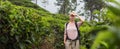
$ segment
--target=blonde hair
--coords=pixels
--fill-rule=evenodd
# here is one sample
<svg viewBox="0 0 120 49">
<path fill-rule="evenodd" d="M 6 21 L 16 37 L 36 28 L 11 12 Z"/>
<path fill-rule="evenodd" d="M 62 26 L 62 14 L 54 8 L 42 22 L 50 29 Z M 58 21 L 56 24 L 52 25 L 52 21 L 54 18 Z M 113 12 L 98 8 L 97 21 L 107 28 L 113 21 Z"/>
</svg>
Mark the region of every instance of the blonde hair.
<svg viewBox="0 0 120 49">
<path fill-rule="evenodd" d="M 77 13 L 74 11 L 70 12 L 69 11 L 69 15 L 73 14 L 74 15 Z"/>
</svg>

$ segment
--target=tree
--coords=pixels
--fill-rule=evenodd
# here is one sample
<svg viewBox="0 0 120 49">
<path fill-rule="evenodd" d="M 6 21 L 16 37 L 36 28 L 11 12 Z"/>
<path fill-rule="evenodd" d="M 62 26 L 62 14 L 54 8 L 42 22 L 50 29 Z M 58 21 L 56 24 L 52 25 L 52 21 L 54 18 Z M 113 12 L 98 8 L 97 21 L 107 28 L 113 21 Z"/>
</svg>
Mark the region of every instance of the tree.
<svg viewBox="0 0 120 49">
<path fill-rule="evenodd" d="M 92 13 L 96 10 L 100 11 L 105 5 L 103 1 L 101 0 L 84 0 L 85 2 L 85 8 L 87 12 L 87 10 L 91 12 L 89 13 L 90 15 L 90 20 L 94 20 L 95 18 L 94 14 Z"/>
<path fill-rule="evenodd" d="M 36 0 L 36 4 L 37 4 L 37 0 Z"/>
<path fill-rule="evenodd" d="M 71 11 L 75 10 L 77 6 L 77 0 L 57 0 L 57 1 L 56 5 L 59 6 L 61 6 L 59 12 L 61 14 L 67 14 Z"/>
</svg>

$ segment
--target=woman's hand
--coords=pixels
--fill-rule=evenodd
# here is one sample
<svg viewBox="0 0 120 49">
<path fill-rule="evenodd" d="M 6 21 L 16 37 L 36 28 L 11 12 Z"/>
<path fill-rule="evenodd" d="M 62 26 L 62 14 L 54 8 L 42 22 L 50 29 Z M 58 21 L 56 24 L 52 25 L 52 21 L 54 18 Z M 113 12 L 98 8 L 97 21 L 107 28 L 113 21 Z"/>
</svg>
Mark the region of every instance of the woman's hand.
<svg viewBox="0 0 120 49">
<path fill-rule="evenodd" d="M 66 44 L 66 30 L 63 32 L 65 32 L 64 35 L 64 44 Z"/>
</svg>

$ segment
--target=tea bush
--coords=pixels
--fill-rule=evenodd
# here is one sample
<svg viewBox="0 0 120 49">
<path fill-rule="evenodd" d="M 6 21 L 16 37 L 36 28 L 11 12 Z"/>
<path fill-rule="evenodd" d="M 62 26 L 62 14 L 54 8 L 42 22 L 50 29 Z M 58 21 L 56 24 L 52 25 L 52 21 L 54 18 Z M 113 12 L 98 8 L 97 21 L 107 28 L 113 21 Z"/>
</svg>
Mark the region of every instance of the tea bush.
<svg viewBox="0 0 120 49">
<path fill-rule="evenodd" d="M 66 21 L 64 21 L 68 19 L 65 15 L 55 14 L 49 14 L 51 13 L 44 11 L 46 10 L 38 10 L 31 8 L 19 6 L 14 5 L 7 1 L 5 1 L 1 3 L 0 10 L 0 27 L 1 25 L 0 30 L 1 28 L 0 33 L 0 45 L 1 49 L 17 49 L 15 48 L 20 49 L 30 49 L 34 48 L 41 49 L 39 48 L 43 49 L 45 48 L 49 49 L 58 48 L 64 45 L 60 43 L 63 43 L 63 35 L 64 25 Z"/>
<path fill-rule="evenodd" d="M 29 49 L 33 47 L 38 47 L 41 41 L 41 36 L 39 36 L 40 34 L 42 22 L 41 24 L 41 17 L 40 12 L 32 8 L 29 8 L 20 6 L 12 5 L 10 2 L 6 1 L 1 3 L 2 5 L 0 7 L 0 27 L 1 25 L 0 30 L 0 45 L 1 49 L 17 49 L 15 48 L 24 49 Z"/>
<path fill-rule="evenodd" d="M 13 0 L 10 0 L 6 1 L 1 1 L 0 4 L 0 49 L 64 49 L 63 38 L 64 30 L 64 26 L 66 22 L 68 22 L 69 19 L 68 16 L 60 14 L 52 14 L 49 12 L 41 8 L 35 4 L 32 3 L 26 0 L 17 0 L 19 1 Z M 80 48 L 83 49 L 114 49 L 118 49 L 120 44 L 120 33 L 119 29 L 120 24 L 119 21 L 120 21 L 119 17 L 120 9 L 113 6 L 108 6 L 107 10 L 108 10 L 106 15 L 105 15 L 108 19 L 107 21 L 99 22 L 93 21 L 87 22 L 86 20 L 80 28 L 79 27 L 80 33 Z M 120 3 L 114 2 L 118 4 Z"/>
</svg>

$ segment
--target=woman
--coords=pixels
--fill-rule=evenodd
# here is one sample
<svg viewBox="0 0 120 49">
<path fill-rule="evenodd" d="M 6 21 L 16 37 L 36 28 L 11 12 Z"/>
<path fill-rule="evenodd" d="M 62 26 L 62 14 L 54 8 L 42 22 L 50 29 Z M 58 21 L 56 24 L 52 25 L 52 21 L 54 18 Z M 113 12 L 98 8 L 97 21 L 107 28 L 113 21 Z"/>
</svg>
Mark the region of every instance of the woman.
<svg viewBox="0 0 120 49">
<path fill-rule="evenodd" d="M 81 19 L 81 17 L 76 14 L 74 11 L 72 13 L 71 11 L 69 18 L 69 22 L 65 24 L 64 36 L 64 40 L 65 48 L 68 49 L 79 49 L 79 29 L 78 29 L 82 24 L 83 23 L 83 19 Z M 80 20 L 79 22 L 75 22 L 75 15 L 76 17 L 77 15 Z"/>
</svg>

